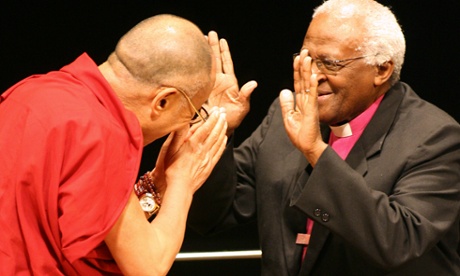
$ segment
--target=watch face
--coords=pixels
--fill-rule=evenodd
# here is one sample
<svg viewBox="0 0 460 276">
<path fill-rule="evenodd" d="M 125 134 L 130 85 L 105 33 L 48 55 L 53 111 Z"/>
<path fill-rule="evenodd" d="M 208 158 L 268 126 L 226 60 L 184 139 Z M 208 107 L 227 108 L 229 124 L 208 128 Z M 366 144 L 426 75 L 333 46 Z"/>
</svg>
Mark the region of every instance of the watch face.
<svg viewBox="0 0 460 276">
<path fill-rule="evenodd" d="M 149 193 L 145 193 L 139 200 L 139 201 L 143 211 L 147 212 L 151 212 L 154 211 L 157 205 L 153 197 L 154 196 Z"/>
</svg>

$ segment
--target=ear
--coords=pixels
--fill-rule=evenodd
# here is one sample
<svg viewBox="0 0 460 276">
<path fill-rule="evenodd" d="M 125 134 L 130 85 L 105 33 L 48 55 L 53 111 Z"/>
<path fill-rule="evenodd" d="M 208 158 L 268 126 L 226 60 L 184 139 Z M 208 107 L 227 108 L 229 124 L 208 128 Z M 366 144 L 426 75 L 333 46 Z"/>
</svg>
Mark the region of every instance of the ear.
<svg viewBox="0 0 460 276">
<path fill-rule="evenodd" d="M 394 68 L 394 64 L 392 60 L 391 60 L 379 65 L 377 65 L 376 68 L 376 74 L 374 80 L 374 84 L 375 86 L 379 86 L 386 82 L 391 76 L 393 72 Z"/>
<path fill-rule="evenodd" d="M 150 116 L 152 120 L 153 119 L 157 118 L 166 111 L 170 109 L 174 106 L 174 101 L 177 101 L 177 97 L 178 93 L 175 88 L 167 87 L 161 87 L 157 89 L 156 88 L 155 94 L 151 102 L 151 112 Z"/>
</svg>

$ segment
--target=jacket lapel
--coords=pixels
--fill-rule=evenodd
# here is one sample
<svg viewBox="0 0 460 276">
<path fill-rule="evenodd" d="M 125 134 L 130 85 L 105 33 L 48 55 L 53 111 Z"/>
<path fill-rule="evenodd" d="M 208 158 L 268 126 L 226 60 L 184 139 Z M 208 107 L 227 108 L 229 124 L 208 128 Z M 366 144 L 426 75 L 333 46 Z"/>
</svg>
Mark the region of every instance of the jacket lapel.
<svg viewBox="0 0 460 276">
<path fill-rule="evenodd" d="M 399 83 L 386 93 L 385 97 L 371 120 L 367 126 L 363 133 L 350 152 L 346 160 L 347 163 L 356 171 L 363 175 L 367 172 L 367 160 L 380 152 L 386 137 L 394 121 L 398 109 L 403 97 L 402 87 Z"/>
<path fill-rule="evenodd" d="M 398 83 L 386 93 L 385 97 L 371 120 L 361 136 L 352 149 L 346 159 L 346 162 L 356 171 L 364 176 L 368 169 L 367 160 L 374 155 L 379 153 L 383 145 L 385 138 L 393 123 L 397 111 L 403 97 L 402 86 Z M 328 229 L 319 224 L 315 224 L 313 228 L 309 246 L 305 260 L 302 264 L 299 275 L 309 275 L 330 233 Z M 329 126 L 321 125 L 321 131 L 323 140 L 327 143 L 330 135 L 330 131 Z M 300 180 L 306 182 L 307 176 Z M 297 182 L 297 186 L 301 185 Z"/>
</svg>

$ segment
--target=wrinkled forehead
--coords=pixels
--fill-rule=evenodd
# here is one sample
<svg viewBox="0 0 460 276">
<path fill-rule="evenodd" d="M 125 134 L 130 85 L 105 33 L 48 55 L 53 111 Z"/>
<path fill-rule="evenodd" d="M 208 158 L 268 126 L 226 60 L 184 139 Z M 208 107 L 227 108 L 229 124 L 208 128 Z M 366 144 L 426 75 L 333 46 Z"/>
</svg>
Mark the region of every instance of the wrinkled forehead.
<svg viewBox="0 0 460 276">
<path fill-rule="evenodd" d="M 310 24 L 305 37 L 302 48 L 306 48 L 314 52 L 326 48 L 330 51 L 339 53 L 345 51 L 347 52 L 360 51 L 360 46 L 363 40 L 364 30 L 358 19 L 352 18 L 339 18 L 325 14 L 321 14 L 313 18 Z M 335 53 L 329 53 L 333 55 Z"/>
</svg>

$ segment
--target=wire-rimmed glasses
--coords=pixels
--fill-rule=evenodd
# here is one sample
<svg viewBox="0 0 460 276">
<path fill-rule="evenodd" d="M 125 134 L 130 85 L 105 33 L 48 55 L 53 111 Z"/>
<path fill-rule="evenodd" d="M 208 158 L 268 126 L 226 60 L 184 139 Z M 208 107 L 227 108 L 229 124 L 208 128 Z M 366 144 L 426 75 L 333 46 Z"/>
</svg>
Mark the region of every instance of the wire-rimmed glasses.
<svg viewBox="0 0 460 276">
<path fill-rule="evenodd" d="M 319 71 L 320 71 L 324 74 L 331 75 L 337 75 L 338 71 L 339 71 L 347 65 L 354 61 L 367 57 L 372 55 L 366 55 L 364 56 L 356 57 L 347 59 L 343 59 L 339 60 L 339 59 L 317 58 L 312 58 L 312 63 L 313 61 L 316 65 Z M 294 59 L 301 54 L 300 53 L 297 53 L 293 54 L 293 59 Z"/>
<path fill-rule="evenodd" d="M 183 90 L 176 88 L 187 100 L 192 108 L 194 110 L 195 114 L 192 118 L 190 122 L 190 125 L 196 124 L 202 121 L 202 122 L 206 122 L 207 119 L 209 115 L 208 111 L 203 107 L 203 106 L 198 109 L 195 107 L 190 98 Z"/>
</svg>

